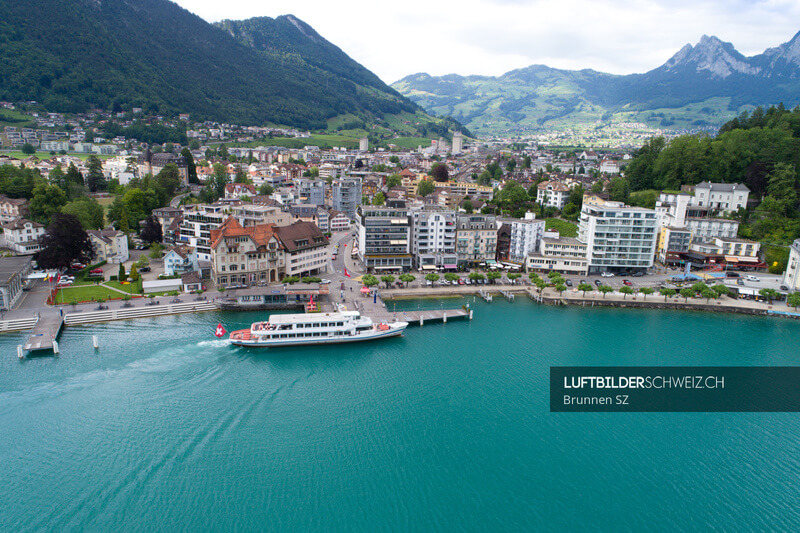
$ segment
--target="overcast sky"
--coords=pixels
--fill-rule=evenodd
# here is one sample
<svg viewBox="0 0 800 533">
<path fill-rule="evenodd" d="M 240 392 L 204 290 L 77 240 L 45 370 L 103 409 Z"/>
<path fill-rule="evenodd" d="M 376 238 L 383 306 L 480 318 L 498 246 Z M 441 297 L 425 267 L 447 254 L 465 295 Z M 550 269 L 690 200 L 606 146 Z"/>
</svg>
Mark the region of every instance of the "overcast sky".
<svg viewBox="0 0 800 533">
<path fill-rule="evenodd" d="M 309 24 L 320 34 L 388 83 L 418 71 L 440 76 L 448 73 L 496 75 L 533 64 L 569 69 L 588 68 L 618 74 L 645 72 L 659 66 L 687 43 L 696 44 L 703 34 L 714 35 L 733 44 L 737 50 L 748 57 L 790 40 L 800 29 L 800 0 L 456 0 L 295 0 L 282 2 L 257 0 L 175 0 L 179 4 L 208 21 L 292 14 Z"/>
</svg>

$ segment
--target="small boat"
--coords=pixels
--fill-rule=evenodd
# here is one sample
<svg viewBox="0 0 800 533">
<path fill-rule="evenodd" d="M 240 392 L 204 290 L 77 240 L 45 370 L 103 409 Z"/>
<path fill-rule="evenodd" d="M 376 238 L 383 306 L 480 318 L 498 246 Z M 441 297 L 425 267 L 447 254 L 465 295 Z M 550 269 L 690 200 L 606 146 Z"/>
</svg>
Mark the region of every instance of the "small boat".
<svg viewBox="0 0 800 533">
<path fill-rule="evenodd" d="M 277 315 L 271 315 L 268 321 L 254 322 L 249 329 L 233 331 L 230 335 L 231 343 L 239 346 L 262 347 L 271 347 L 346 343 L 400 336 L 409 323 L 400 321 L 385 323 L 375 323 L 371 318 L 362 316 L 358 311 L 339 311 L 328 313 L 312 313 Z"/>
</svg>

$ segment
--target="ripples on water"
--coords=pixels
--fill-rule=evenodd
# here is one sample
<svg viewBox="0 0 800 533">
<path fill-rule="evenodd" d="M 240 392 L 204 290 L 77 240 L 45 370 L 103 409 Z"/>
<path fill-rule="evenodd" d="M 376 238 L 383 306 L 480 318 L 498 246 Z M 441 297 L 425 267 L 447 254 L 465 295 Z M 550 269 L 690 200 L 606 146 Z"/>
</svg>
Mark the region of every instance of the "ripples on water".
<svg viewBox="0 0 800 533">
<path fill-rule="evenodd" d="M 408 329 L 403 338 L 358 345 L 265 350 L 237 348 L 211 335 L 220 319 L 228 330 L 247 326 L 256 315 L 208 313 L 69 328 L 61 338 L 62 356 L 16 361 L 17 335 L 0 336 L 0 524 L 4 530 L 122 529 L 127 530 L 441 530 L 798 529 L 798 418 L 796 414 L 549 414 L 548 370 L 551 365 L 796 364 L 799 322 L 695 313 L 565 309 L 536 306 L 520 299 L 513 305 L 498 299 L 490 305 L 475 301 L 476 319 Z M 440 307 L 439 301 L 397 302 L 397 310 Z M 91 335 L 100 337 L 101 350 L 91 349 Z"/>
</svg>

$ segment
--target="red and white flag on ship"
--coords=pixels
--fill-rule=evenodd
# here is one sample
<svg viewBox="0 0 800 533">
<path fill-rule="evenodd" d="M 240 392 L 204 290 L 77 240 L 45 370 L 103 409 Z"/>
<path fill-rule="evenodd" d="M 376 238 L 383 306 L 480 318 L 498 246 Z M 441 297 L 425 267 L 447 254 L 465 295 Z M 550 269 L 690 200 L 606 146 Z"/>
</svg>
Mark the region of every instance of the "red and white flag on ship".
<svg viewBox="0 0 800 533">
<path fill-rule="evenodd" d="M 345 267 L 344 271 L 344 275 L 347 277 L 351 277 L 349 273 Z"/>
<path fill-rule="evenodd" d="M 226 333 L 225 329 L 221 323 L 219 323 L 215 331 L 215 336 L 219 338 L 223 337 Z"/>
</svg>

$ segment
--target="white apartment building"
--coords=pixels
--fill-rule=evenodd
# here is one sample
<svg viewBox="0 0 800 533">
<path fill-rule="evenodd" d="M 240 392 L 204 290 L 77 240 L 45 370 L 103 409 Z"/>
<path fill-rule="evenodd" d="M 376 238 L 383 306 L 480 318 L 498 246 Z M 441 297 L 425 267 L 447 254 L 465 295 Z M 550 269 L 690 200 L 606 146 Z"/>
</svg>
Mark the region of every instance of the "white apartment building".
<svg viewBox="0 0 800 533">
<path fill-rule="evenodd" d="M 607 202 L 603 205 L 584 203 L 580 218 L 578 240 L 587 244 L 588 274 L 606 271 L 633 270 L 641 271 L 653 266 L 656 246 L 658 224 L 657 215 L 654 210 L 628 206 L 620 202 Z"/>
<path fill-rule="evenodd" d="M 538 249 L 545 231 L 545 220 L 536 220 L 533 213 L 527 212 L 524 219 L 497 220 L 510 226 L 511 230 L 510 238 L 509 261 L 520 264 L 525 264 L 527 256 Z"/>
<path fill-rule="evenodd" d="M 538 251 L 528 254 L 526 265 L 527 272 L 544 272 L 555 271 L 561 273 L 580 275 L 586 275 L 588 271 L 587 249 L 588 245 L 575 238 L 561 237 L 557 231 L 546 231 Z"/>
<path fill-rule="evenodd" d="M 456 269 L 458 261 L 456 250 L 456 215 L 455 211 L 430 206 L 430 207 L 411 211 L 412 233 L 412 250 L 415 266 L 418 270 Z"/>
<path fill-rule="evenodd" d="M 706 206 L 724 212 L 731 212 L 736 211 L 740 208 L 746 208 L 750 190 L 744 184 L 711 183 L 707 182 L 701 182 L 695 188 L 695 197 L 698 206 Z"/>
<path fill-rule="evenodd" d="M 31 255 L 41 251 L 41 246 L 40 240 L 45 232 L 45 227 L 41 224 L 25 219 L 18 219 L 2 226 L 4 245 L 17 253 L 21 255 Z"/>
<path fill-rule="evenodd" d="M 332 187 L 332 209 L 342 212 L 352 219 L 355 219 L 356 213 L 356 209 L 361 202 L 362 194 L 362 182 L 361 178 L 342 178 L 333 180 Z"/>
<path fill-rule="evenodd" d="M 786 270 L 783 279 L 783 284 L 787 286 L 790 290 L 795 291 L 800 290 L 800 239 L 796 239 L 790 247 L 789 257 Z"/>
<path fill-rule="evenodd" d="M 358 257 L 365 267 L 371 272 L 381 273 L 387 271 L 408 271 L 412 268 L 411 241 L 411 228 L 408 211 L 404 208 L 395 208 L 361 205 L 357 211 L 356 221 L 358 238 Z"/>
<path fill-rule="evenodd" d="M 275 206 L 254 205 L 252 204 L 244 203 L 227 208 L 231 213 L 243 227 L 247 227 L 266 224 L 273 224 L 277 226 L 282 226 L 291 224 L 292 218 L 290 214 Z"/>
<path fill-rule="evenodd" d="M 203 205 L 199 204 L 186 207 L 180 229 L 179 238 L 179 243 L 187 244 L 195 248 L 197 252 L 198 261 L 212 261 L 211 238 L 210 232 L 219 228 L 227 216 L 226 211 L 229 207 L 218 204 Z"/>
<path fill-rule="evenodd" d="M 570 188 L 564 183 L 557 181 L 544 181 L 537 186 L 537 203 L 542 204 L 548 207 L 553 207 L 560 210 L 566 205 L 570 195 Z"/>
<path fill-rule="evenodd" d="M 325 193 L 326 183 L 324 179 L 319 179 L 301 178 L 293 181 L 297 190 L 296 198 L 303 203 L 312 204 L 318 206 L 324 205 L 325 201 Z"/>
</svg>

